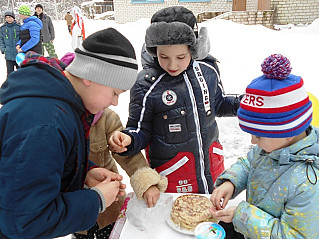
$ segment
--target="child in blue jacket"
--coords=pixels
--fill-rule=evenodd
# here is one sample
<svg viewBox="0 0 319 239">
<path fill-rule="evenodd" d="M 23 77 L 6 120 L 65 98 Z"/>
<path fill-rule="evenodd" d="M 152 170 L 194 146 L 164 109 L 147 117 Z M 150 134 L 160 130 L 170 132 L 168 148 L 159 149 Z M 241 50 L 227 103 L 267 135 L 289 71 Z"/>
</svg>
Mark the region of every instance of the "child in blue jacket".
<svg viewBox="0 0 319 239">
<path fill-rule="evenodd" d="M 15 15 L 13 11 L 6 11 L 4 15 L 5 15 L 5 19 L 6 21 L 0 28 L 0 45 L 1 53 L 6 55 L 5 56 L 7 69 L 7 75 L 9 75 L 13 70 L 14 72 L 14 68 L 18 68 L 18 66 L 15 60 L 17 54 L 16 45 L 17 43 L 20 39 L 20 29 L 21 25 L 15 21 Z"/>
<path fill-rule="evenodd" d="M 21 239 L 50 239 L 63 236 L 90 228 L 97 222 L 98 215 L 106 210 L 118 196 L 124 195 L 125 185 L 120 182 L 123 177 L 104 168 L 100 168 L 89 159 L 89 140 L 90 130 L 95 114 L 111 105 L 117 105 L 119 95 L 132 87 L 136 80 L 138 66 L 134 49 L 129 40 L 113 28 L 107 28 L 94 33 L 87 38 L 80 47 L 75 50 L 75 59 L 67 66 L 56 58 L 46 58 L 34 52 L 26 52 L 24 60 L 20 69 L 10 74 L 0 89 L 0 163 L 0 238 Z"/>
<path fill-rule="evenodd" d="M 17 44 L 16 48 L 18 53 L 21 52 L 33 51 L 37 53 L 42 55 L 41 31 L 43 25 L 41 20 L 39 19 L 35 16 L 31 16 L 31 11 L 29 7 L 25 5 L 22 5 L 19 9 L 20 19 L 24 20 L 23 21 L 23 25 L 21 27 L 20 37 L 20 41 Z"/>
<path fill-rule="evenodd" d="M 137 82 L 130 91 L 130 104 L 127 128 L 123 131 L 113 135 L 110 139 L 110 146 L 114 151 L 123 155 L 135 154 L 146 147 L 146 153 L 151 167 L 157 170 L 160 174 L 168 178 L 168 188 L 165 192 L 182 193 L 204 193 L 208 194 L 212 192 L 214 181 L 224 169 L 222 146 L 219 142 L 219 131 L 215 117 L 230 116 L 236 116 L 239 105 L 239 96 L 225 96 L 216 63 L 216 59 L 209 55 L 210 45 L 207 30 L 204 26 L 199 31 L 194 14 L 189 10 L 180 6 L 175 6 L 162 9 L 154 14 L 151 20 L 151 24 L 146 31 L 145 42 L 146 50 L 142 52 L 142 58 L 143 70 L 139 73 Z"/>
<path fill-rule="evenodd" d="M 239 124 L 242 130 L 251 134 L 251 142 L 257 145 L 248 153 L 247 158 L 241 158 L 220 176 L 216 182 L 216 188 L 210 198 L 214 206 L 211 210 L 214 217 L 221 220 L 226 230 L 227 238 L 281 238 L 289 239 L 296 238 L 318 238 L 319 232 L 318 222 L 319 218 L 319 185 L 318 181 L 319 171 L 319 129 L 310 126 L 312 118 L 312 104 L 306 91 L 301 77 L 290 74 L 291 69 L 289 60 L 278 53 L 266 58 L 262 65 L 263 75 L 253 80 L 246 89 L 246 95 L 242 100 L 238 112 Z M 235 197 L 246 188 L 246 201 L 243 201 L 237 206 L 224 209 L 230 199 Z M 226 223 L 232 223 L 235 231 Z"/>
</svg>

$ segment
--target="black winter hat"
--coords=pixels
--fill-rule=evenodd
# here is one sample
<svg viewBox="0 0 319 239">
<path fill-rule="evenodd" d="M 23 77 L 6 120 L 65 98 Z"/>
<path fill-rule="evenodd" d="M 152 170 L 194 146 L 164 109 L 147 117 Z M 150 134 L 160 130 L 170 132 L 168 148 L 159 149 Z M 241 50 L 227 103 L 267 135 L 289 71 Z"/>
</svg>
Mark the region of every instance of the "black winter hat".
<svg viewBox="0 0 319 239">
<path fill-rule="evenodd" d="M 208 54 L 210 50 L 210 44 L 207 32 L 207 28 L 202 27 L 198 35 L 198 28 L 195 15 L 194 16 L 193 12 L 186 8 L 181 6 L 176 6 L 172 7 L 168 7 L 160 10 L 153 15 L 151 19 L 151 25 L 147 28 L 146 32 L 145 41 L 147 51 L 152 55 L 156 57 L 156 46 L 163 45 L 176 45 L 180 44 L 184 45 L 189 45 L 191 54 L 193 59 L 204 59 Z"/>
<path fill-rule="evenodd" d="M 43 6 L 41 4 L 37 4 L 35 7 L 35 10 L 38 6 L 39 7 L 43 10 Z"/>
<path fill-rule="evenodd" d="M 10 16 L 15 19 L 15 15 L 13 11 L 7 10 L 9 11 L 5 11 L 4 16 L 7 17 L 5 16 Z"/>
<path fill-rule="evenodd" d="M 138 67 L 135 52 L 133 47 L 129 40 L 115 29 L 113 28 L 108 28 L 94 33 L 85 39 L 80 47 L 75 50 L 75 57 L 71 64 L 65 69 L 73 75 L 106 86 L 123 90 L 128 90 L 132 87 L 136 80 Z"/>
</svg>

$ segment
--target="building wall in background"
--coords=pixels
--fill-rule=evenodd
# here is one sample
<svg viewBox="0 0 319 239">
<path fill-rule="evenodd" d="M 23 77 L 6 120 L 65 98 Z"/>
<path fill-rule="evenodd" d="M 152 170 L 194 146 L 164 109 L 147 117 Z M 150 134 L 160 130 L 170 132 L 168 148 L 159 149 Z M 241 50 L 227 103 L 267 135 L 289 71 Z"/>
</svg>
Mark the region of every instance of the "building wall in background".
<svg viewBox="0 0 319 239">
<path fill-rule="evenodd" d="M 302 24 L 306 24 L 311 23 L 317 18 L 319 18 L 319 0 L 271 0 L 271 7 L 274 11 L 274 20 L 275 24 L 295 24 L 293 25 Z"/>
<path fill-rule="evenodd" d="M 154 13 L 160 9 L 171 6 L 180 5 L 184 6 L 194 12 L 195 16 L 199 16 L 200 21 L 205 20 L 205 16 L 209 15 L 216 17 L 235 21 L 239 23 L 248 24 L 261 24 L 271 28 L 273 28 L 269 26 L 285 24 L 310 24 L 317 18 L 319 18 L 319 0 L 246 0 L 246 11 L 238 12 L 232 10 L 233 1 L 229 0 L 202 0 L 202 2 L 199 0 L 114 0 L 114 15 L 116 23 L 124 23 L 136 21 L 141 18 L 150 18 Z M 270 9 L 258 9 L 258 6 L 263 5 L 258 1 L 268 1 L 268 7 L 270 2 Z"/>
<path fill-rule="evenodd" d="M 185 1 L 181 2 L 177 0 L 164 0 L 163 2 L 155 3 L 136 3 L 129 0 L 114 0 L 114 4 L 115 20 L 118 23 L 123 23 L 132 22 L 136 21 L 141 18 L 149 18 L 157 11 L 163 8 L 171 6 L 181 5 L 191 10 L 196 16 L 201 13 L 206 12 L 224 12 L 232 10 L 232 1 L 226 0 L 212 0 L 208 2 L 192 2 L 187 2 Z"/>
</svg>

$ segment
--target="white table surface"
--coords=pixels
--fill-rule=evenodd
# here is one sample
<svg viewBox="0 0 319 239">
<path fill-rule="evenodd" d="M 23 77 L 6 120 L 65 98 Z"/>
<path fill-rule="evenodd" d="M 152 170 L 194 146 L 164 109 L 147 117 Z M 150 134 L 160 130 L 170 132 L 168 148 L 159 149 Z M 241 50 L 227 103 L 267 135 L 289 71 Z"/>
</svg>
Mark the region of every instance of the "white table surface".
<svg viewBox="0 0 319 239">
<path fill-rule="evenodd" d="M 166 222 L 158 225 L 158 226 L 154 232 L 150 233 L 145 232 L 140 230 L 134 226 L 128 221 L 130 220 L 126 220 L 121 233 L 120 238 L 121 239 L 185 239 L 190 238 L 194 239 L 194 235 L 189 235 L 178 232 L 171 228 Z M 234 199 L 229 201 L 227 207 L 236 205 L 243 200 L 245 199 L 243 198 L 244 194 L 242 196 L 238 196 L 238 197 Z M 185 194 L 183 194 L 175 193 L 171 193 L 173 196 L 174 201 L 178 196 Z M 210 198 L 211 195 L 207 194 L 200 194 L 209 198 Z"/>
</svg>

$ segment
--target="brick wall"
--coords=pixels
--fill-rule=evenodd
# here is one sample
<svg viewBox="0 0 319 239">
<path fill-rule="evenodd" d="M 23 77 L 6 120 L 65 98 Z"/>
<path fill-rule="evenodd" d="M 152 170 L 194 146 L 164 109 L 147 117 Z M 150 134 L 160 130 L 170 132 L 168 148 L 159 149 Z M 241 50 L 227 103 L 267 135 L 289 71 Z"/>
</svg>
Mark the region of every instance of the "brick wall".
<svg viewBox="0 0 319 239">
<path fill-rule="evenodd" d="M 275 24 L 306 24 L 311 23 L 317 18 L 319 18 L 319 0 L 271 0 L 271 9 L 275 10 L 274 20 Z"/>
<path fill-rule="evenodd" d="M 194 12 L 195 16 L 201 15 L 206 16 L 203 13 L 211 12 L 220 14 L 221 13 L 230 12 L 225 19 L 228 19 L 233 21 L 251 25 L 254 21 L 257 24 L 261 24 L 271 28 L 269 24 L 303 24 L 312 23 L 317 18 L 319 18 L 319 0 L 271 0 L 271 6 L 272 12 L 268 11 L 257 11 L 258 0 L 247 0 L 246 7 L 247 12 L 232 12 L 232 2 L 227 0 L 212 0 L 208 2 L 195 2 L 181 3 L 177 0 L 166 0 L 162 3 L 132 3 L 131 0 L 114 0 L 115 21 L 118 23 L 134 22 L 141 18 L 149 18 L 157 11 L 163 8 L 171 6 L 182 5 Z"/>
<path fill-rule="evenodd" d="M 171 6 L 181 5 L 191 10 L 196 16 L 201 13 L 206 12 L 220 12 L 220 11 L 224 12 L 232 10 L 232 2 L 225 0 L 212 0 L 209 2 L 193 2 L 181 3 L 177 0 L 166 0 L 162 3 L 132 3 L 131 0 L 114 0 L 114 4 L 115 20 L 118 23 L 123 23 L 132 22 L 136 21 L 141 18 L 149 18 L 157 11 L 163 8 Z"/>
<path fill-rule="evenodd" d="M 268 28 L 273 29 L 274 23 L 274 13 L 272 10 L 264 11 L 250 10 L 252 11 L 234 11 L 225 13 L 214 18 L 215 19 L 221 19 L 230 20 L 241 24 L 250 25 L 254 25 L 259 24 L 257 25 L 262 25 Z"/>
</svg>

